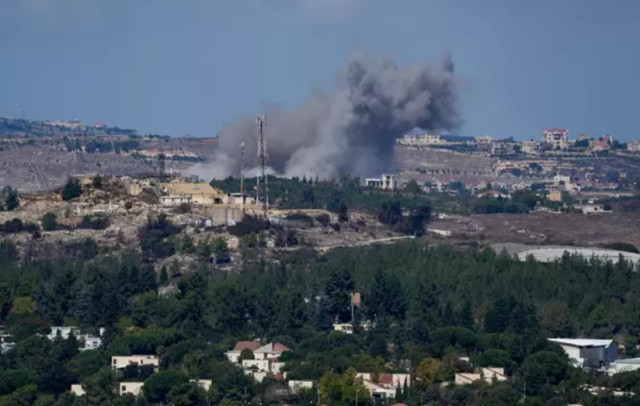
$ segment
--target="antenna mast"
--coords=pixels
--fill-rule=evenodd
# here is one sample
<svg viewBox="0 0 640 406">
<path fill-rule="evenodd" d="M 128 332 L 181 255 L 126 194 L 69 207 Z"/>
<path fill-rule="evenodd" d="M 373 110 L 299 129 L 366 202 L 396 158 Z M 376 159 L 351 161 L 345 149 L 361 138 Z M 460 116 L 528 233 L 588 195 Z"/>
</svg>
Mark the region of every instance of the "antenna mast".
<svg viewBox="0 0 640 406">
<path fill-rule="evenodd" d="M 256 200 L 258 203 L 262 194 L 263 207 L 264 215 L 266 216 L 269 210 L 268 191 L 268 180 L 266 172 L 267 161 L 268 157 L 266 149 L 265 133 L 266 123 L 266 116 L 262 114 L 257 117 L 256 122 L 258 129 L 258 151 L 257 155 L 259 168 L 258 171 L 259 171 L 256 184 Z M 263 186 L 261 189 L 261 182 Z"/>
<path fill-rule="evenodd" d="M 241 164 L 240 173 L 240 177 L 241 183 L 240 183 L 241 205 L 241 210 L 244 211 L 244 199 L 245 201 L 244 192 L 244 168 L 243 163 L 244 165 L 243 159 L 245 148 L 245 141 L 241 141 L 239 146 L 240 150 Z"/>
</svg>

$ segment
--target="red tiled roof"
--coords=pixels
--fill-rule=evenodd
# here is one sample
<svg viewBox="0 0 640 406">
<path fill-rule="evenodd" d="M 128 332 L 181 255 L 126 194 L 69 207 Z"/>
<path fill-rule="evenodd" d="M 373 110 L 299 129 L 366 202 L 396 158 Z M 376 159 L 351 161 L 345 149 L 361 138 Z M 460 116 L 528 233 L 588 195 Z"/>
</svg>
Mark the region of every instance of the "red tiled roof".
<svg viewBox="0 0 640 406">
<path fill-rule="evenodd" d="M 379 376 L 378 383 L 381 384 L 392 384 L 393 382 L 393 376 L 390 374 L 382 374 Z"/>
<path fill-rule="evenodd" d="M 234 347 L 234 351 L 241 351 L 247 349 L 252 350 L 252 351 L 256 350 L 260 347 L 260 343 L 256 341 L 238 341 Z"/>
<path fill-rule="evenodd" d="M 291 349 L 284 345 L 280 343 L 274 343 L 273 346 L 273 351 L 276 352 L 280 352 L 291 351 Z"/>
</svg>

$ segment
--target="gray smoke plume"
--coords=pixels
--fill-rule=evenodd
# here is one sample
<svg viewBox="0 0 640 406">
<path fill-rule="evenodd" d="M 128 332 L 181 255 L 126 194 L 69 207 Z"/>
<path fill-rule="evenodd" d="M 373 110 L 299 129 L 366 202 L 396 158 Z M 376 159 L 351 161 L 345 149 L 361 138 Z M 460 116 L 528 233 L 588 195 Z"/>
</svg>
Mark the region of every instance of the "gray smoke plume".
<svg viewBox="0 0 640 406">
<path fill-rule="evenodd" d="M 388 171 L 392 163 L 395 139 L 414 127 L 436 132 L 452 130 L 458 127 L 460 120 L 458 112 L 458 97 L 451 58 L 447 56 L 440 66 L 421 64 L 399 68 L 391 59 L 359 56 L 352 59 L 345 70 L 337 75 L 335 90 L 329 92 L 314 91 L 309 99 L 298 109 L 283 109 L 276 106 L 266 106 L 267 124 L 266 135 L 269 164 L 276 172 L 289 176 L 308 176 L 324 178 L 338 177 L 344 174 L 366 176 Z M 242 140 L 246 141 L 245 167 L 254 167 L 257 148 L 257 131 L 254 117 L 245 117 L 223 127 L 219 134 L 220 151 L 225 155 L 226 174 L 239 172 L 239 145 Z"/>
</svg>

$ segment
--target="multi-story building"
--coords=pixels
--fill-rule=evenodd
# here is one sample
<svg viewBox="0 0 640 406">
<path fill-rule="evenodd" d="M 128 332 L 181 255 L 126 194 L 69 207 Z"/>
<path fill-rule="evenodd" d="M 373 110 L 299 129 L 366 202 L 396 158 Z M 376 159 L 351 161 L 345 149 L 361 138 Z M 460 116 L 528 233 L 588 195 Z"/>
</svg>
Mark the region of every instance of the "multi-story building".
<svg viewBox="0 0 640 406">
<path fill-rule="evenodd" d="M 384 174 L 379 178 L 365 178 L 365 186 L 370 187 L 386 190 L 395 190 L 397 185 L 396 184 L 396 180 L 394 175 L 390 174 Z"/>
<path fill-rule="evenodd" d="M 560 128 L 552 128 L 543 131 L 542 136 L 542 142 L 551 145 L 555 149 L 564 149 L 568 147 L 568 130 Z"/>
<path fill-rule="evenodd" d="M 538 155 L 540 151 L 540 144 L 532 140 L 530 141 L 526 141 L 522 142 L 521 147 L 522 154 L 523 153 L 529 155 Z"/>
<path fill-rule="evenodd" d="M 632 141 L 634 142 L 629 142 L 627 145 L 627 149 L 629 152 L 640 153 L 640 141 Z"/>
<path fill-rule="evenodd" d="M 400 145 L 413 146 L 419 146 L 432 145 L 443 144 L 447 142 L 438 135 L 429 134 L 425 131 L 419 128 L 415 128 L 401 138 L 397 140 Z"/>
</svg>

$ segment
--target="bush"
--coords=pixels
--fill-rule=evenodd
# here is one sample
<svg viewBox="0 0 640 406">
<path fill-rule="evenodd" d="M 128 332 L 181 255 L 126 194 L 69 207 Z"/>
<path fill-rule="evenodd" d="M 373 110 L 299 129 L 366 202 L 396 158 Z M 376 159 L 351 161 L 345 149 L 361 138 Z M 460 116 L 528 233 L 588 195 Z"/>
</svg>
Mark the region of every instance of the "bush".
<svg viewBox="0 0 640 406">
<path fill-rule="evenodd" d="M 240 222 L 233 226 L 227 228 L 227 231 L 231 234 L 237 237 L 241 237 L 255 233 L 258 233 L 264 230 L 269 230 L 269 223 L 267 220 L 252 216 L 246 215 L 244 219 Z"/>
<path fill-rule="evenodd" d="M 104 215 L 98 215 L 90 216 L 86 215 L 88 216 L 84 216 L 81 222 L 78 227 L 79 228 L 87 229 L 102 230 L 106 229 L 109 225 L 109 218 Z"/>
<path fill-rule="evenodd" d="M 67 201 L 79 197 L 82 193 L 82 189 L 80 184 L 77 179 L 69 179 L 63 188 L 61 192 L 61 196 L 64 201 Z"/>
<path fill-rule="evenodd" d="M 42 224 L 42 228 L 46 231 L 53 231 L 57 229 L 58 227 L 57 219 L 55 214 L 50 212 L 44 215 L 41 220 Z"/>
<path fill-rule="evenodd" d="M 624 242 L 612 242 L 614 243 L 610 243 L 602 244 L 602 247 L 605 248 L 621 251 L 633 253 L 640 253 L 640 252 L 637 247 L 636 247 L 632 244 Z"/>
<path fill-rule="evenodd" d="M 179 214 L 183 214 L 190 213 L 191 211 L 191 205 L 188 203 L 182 203 L 180 204 L 174 208 L 174 212 Z"/>
<path fill-rule="evenodd" d="M 330 217 L 328 214 L 324 213 L 320 214 L 315 217 L 315 220 L 319 222 L 321 225 L 326 227 L 326 226 L 330 225 Z"/>
<path fill-rule="evenodd" d="M 38 226 L 34 224 L 28 223 L 23 223 L 19 218 L 15 218 L 7 221 L 0 226 L 0 231 L 7 234 L 23 232 L 33 232 L 38 230 Z"/>
</svg>

